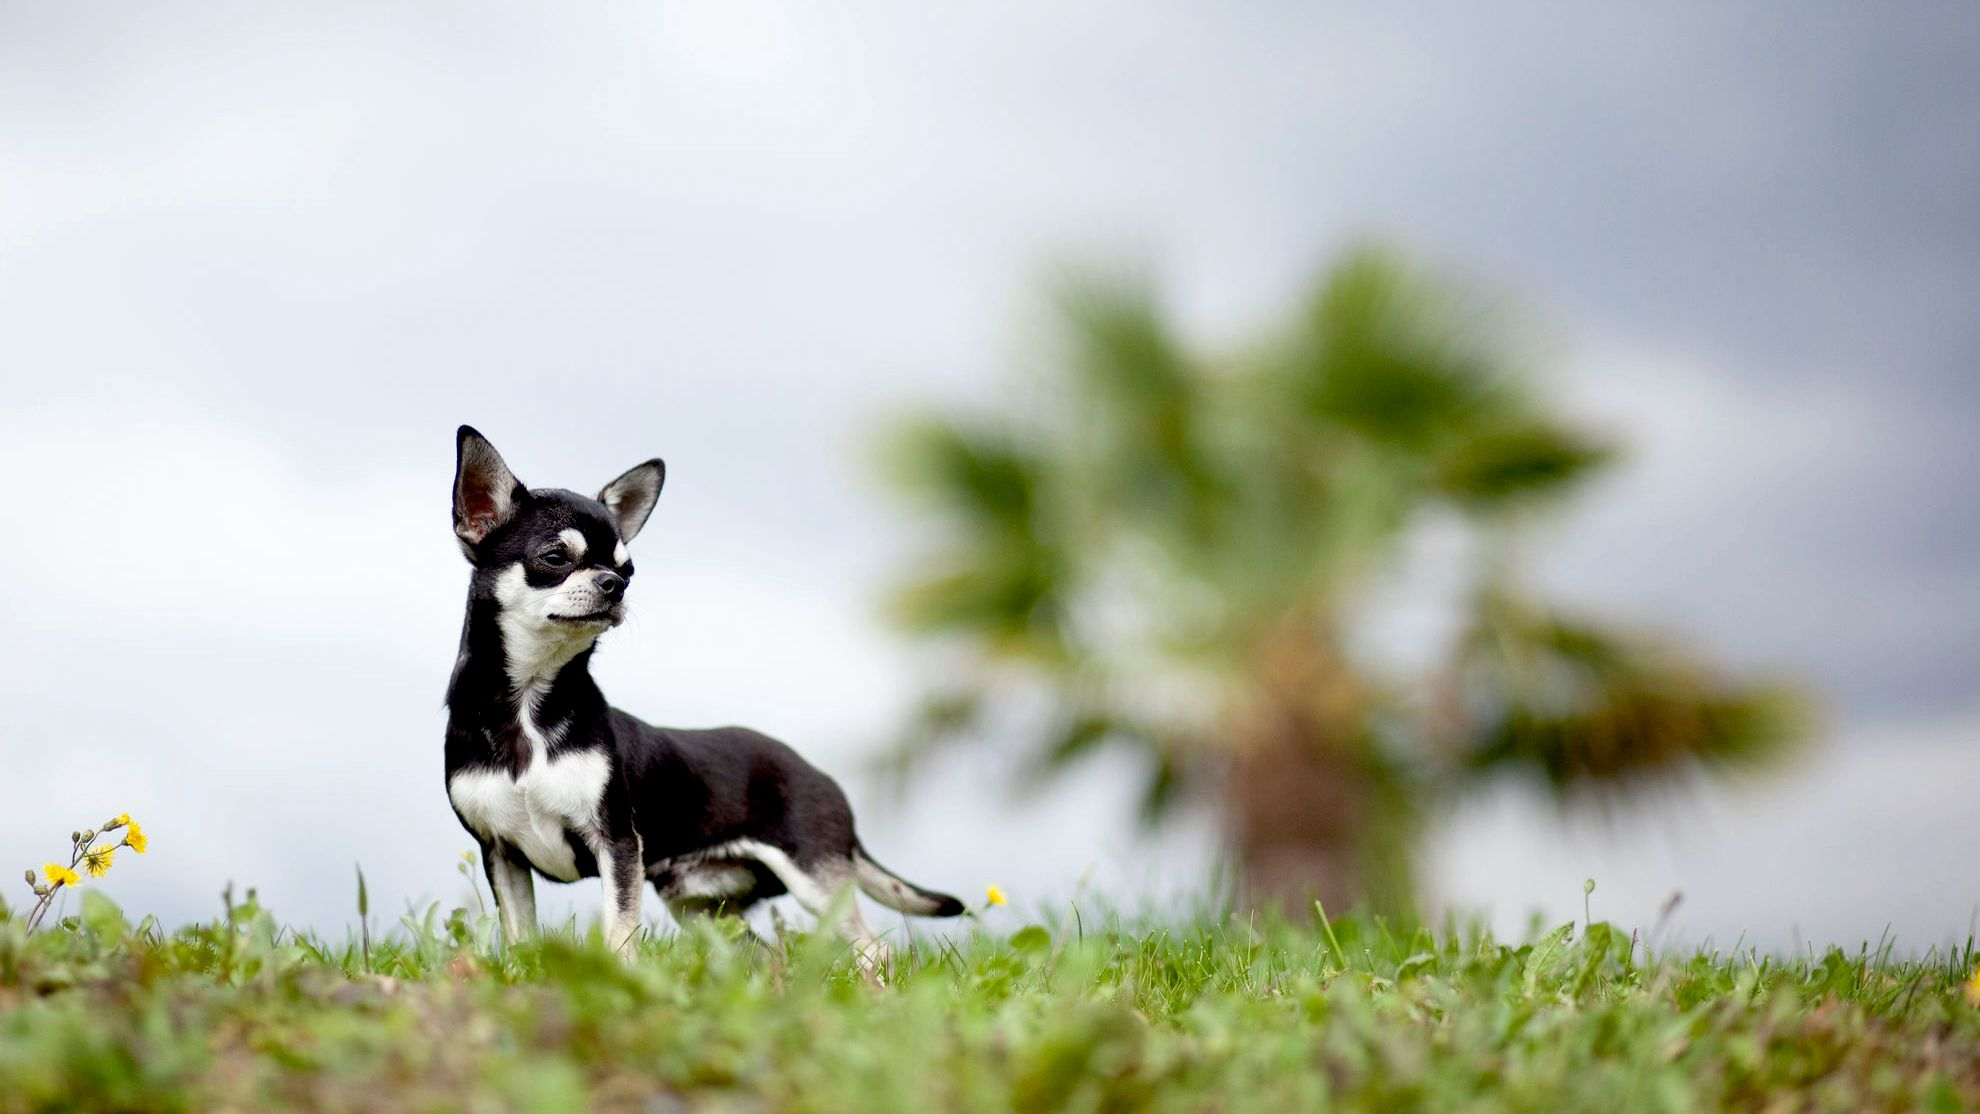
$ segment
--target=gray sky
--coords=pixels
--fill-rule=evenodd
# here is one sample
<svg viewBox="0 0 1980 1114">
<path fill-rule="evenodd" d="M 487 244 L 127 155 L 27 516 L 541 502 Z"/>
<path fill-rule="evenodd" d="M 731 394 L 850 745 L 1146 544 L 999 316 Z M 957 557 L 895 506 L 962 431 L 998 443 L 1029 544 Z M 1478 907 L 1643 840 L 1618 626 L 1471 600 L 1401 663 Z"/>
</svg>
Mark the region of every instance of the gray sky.
<svg viewBox="0 0 1980 1114">
<path fill-rule="evenodd" d="M 1534 906 L 1565 916 L 1593 873 L 1610 916 L 1643 922 L 1677 888 L 1684 933 L 1770 941 L 1963 936 L 1980 898 L 1980 579 L 1976 351 L 1980 351 L 1980 17 L 1968 3 L 1594 6 L 1045 4 L 836 6 L 739 2 L 719 5 L 6 8 L 0 15 L 0 464 L 16 495 L 0 575 L 13 589 L 0 657 L 0 849 L 37 866 L 73 827 L 128 808 L 155 832 L 154 852 L 105 883 L 120 900 L 173 921 L 209 914 L 226 877 L 258 884 L 283 916 L 332 928 L 351 918 L 351 863 L 362 861 L 383 904 L 462 892 L 451 863 L 466 845 L 440 787 L 440 705 L 466 576 L 445 525 L 453 425 L 477 423 L 530 484 L 585 488 L 656 452 L 671 464 L 660 512 L 638 544 L 637 621 L 610 636 L 597 668 L 615 701 L 663 723 L 751 722 L 847 775 L 888 735 L 912 689 L 912 657 L 874 621 L 875 593 L 905 552 L 902 526 L 871 483 L 865 446 L 884 416 L 917 400 L 994 398 L 1021 357 L 1039 275 L 1067 252 L 1109 252 L 1149 263 L 1204 344 L 1245 335 L 1285 304 L 1334 248 L 1360 233 L 1384 234 L 1529 300 L 1561 336 L 1563 386 L 1583 414 L 1628 438 L 1633 458 L 1544 549 L 1558 592 L 1697 637 L 1734 665 L 1793 667 L 1830 695 L 1833 729 L 1821 753 L 1744 794 L 1714 789 L 1657 812 L 1555 822 L 1515 787 L 1468 800 L 1435 840 L 1440 892 L 1517 927 Z M 1022 806 L 987 790 L 988 755 L 937 771 L 904 800 L 850 778 L 873 847 L 914 878 L 974 895 L 994 880 L 1027 904 L 1091 887 L 1128 902 L 1195 887 L 1209 858 L 1201 822 L 1146 845 L 1128 827 L 1124 779 L 1104 763 Z M 1398 581 L 1376 641 L 1405 658 L 1435 632 L 1434 576 Z"/>
</svg>

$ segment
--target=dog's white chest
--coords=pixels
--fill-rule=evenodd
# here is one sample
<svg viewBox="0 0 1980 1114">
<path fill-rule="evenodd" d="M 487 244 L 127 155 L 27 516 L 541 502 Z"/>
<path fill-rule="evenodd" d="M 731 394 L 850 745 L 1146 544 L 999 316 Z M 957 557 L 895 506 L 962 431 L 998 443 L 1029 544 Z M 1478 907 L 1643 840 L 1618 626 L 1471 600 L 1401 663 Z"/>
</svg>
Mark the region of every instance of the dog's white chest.
<svg viewBox="0 0 1980 1114">
<path fill-rule="evenodd" d="M 520 777 L 503 771 L 473 770 L 456 773 L 449 781 L 449 797 L 469 828 L 482 837 L 500 841 L 522 852 L 539 872 L 561 881 L 573 881 L 580 877 L 567 832 L 588 840 L 597 827 L 598 812 L 609 771 L 609 762 L 602 752 L 586 751 L 545 759 L 540 751 Z"/>
</svg>

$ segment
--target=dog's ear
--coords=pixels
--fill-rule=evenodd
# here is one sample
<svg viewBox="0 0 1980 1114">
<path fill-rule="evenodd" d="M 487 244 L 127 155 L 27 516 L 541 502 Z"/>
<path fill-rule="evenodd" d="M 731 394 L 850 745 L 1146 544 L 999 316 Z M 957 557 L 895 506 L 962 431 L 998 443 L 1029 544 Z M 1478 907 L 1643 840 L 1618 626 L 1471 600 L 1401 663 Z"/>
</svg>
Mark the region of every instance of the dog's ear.
<svg viewBox="0 0 1980 1114">
<path fill-rule="evenodd" d="M 453 525 L 464 551 L 473 559 L 472 548 L 512 517 L 526 492 L 491 443 L 470 426 L 462 425 L 457 432 L 457 467 L 453 491 Z"/>
<path fill-rule="evenodd" d="M 661 459 L 653 459 L 632 468 L 606 486 L 597 497 L 614 515 L 621 539 L 629 543 L 643 527 L 654 507 L 665 479 L 665 465 Z"/>
</svg>

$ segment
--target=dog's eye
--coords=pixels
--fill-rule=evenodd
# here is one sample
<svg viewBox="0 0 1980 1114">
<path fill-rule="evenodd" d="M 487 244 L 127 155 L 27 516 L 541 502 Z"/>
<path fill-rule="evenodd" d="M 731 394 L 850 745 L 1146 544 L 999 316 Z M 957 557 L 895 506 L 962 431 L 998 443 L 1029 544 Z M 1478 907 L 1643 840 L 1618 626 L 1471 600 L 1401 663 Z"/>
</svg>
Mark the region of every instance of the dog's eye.
<svg viewBox="0 0 1980 1114">
<path fill-rule="evenodd" d="M 551 549 L 539 554 L 539 560 L 550 567 L 563 567 L 570 563 L 568 558 L 564 552 L 556 549 Z"/>
</svg>

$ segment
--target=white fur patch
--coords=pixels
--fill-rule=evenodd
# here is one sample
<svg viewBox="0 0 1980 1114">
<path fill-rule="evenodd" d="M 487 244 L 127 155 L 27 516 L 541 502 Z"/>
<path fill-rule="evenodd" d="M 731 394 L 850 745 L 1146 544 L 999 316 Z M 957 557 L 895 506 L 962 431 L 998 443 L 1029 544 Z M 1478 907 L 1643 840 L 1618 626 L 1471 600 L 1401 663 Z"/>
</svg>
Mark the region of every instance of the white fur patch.
<svg viewBox="0 0 1980 1114">
<path fill-rule="evenodd" d="M 683 870 L 669 892 L 670 897 L 716 899 L 740 896 L 751 891 L 756 885 L 756 875 L 746 867 L 729 863 L 710 863 Z"/>
<path fill-rule="evenodd" d="M 597 815 L 611 767 L 604 752 L 587 750 L 546 759 L 539 748 L 521 777 L 513 777 L 504 771 L 470 770 L 456 774 L 449 782 L 450 799 L 472 831 L 518 849 L 541 874 L 565 882 L 579 878 L 575 859 L 565 833 L 571 829 L 590 842 L 597 828 Z"/>
<path fill-rule="evenodd" d="M 832 902 L 844 881 L 820 878 L 801 868 L 780 848 L 752 839 L 738 839 L 710 847 L 689 857 L 673 860 L 674 865 L 705 862 L 712 860 L 744 858 L 759 861 L 776 876 L 801 906 L 815 913 L 822 913 Z"/>
<path fill-rule="evenodd" d="M 587 543 L 582 533 L 574 528 L 566 528 L 560 531 L 559 536 L 568 549 L 570 559 L 573 564 L 581 562 L 587 550 Z"/>
<path fill-rule="evenodd" d="M 548 683 L 575 657 L 589 647 L 610 624 L 606 619 L 583 623 L 560 620 L 556 616 L 581 615 L 597 611 L 605 603 L 587 579 L 569 578 L 561 585 L 541 589 L 530 586 L 522 566 L 514 564 L 496 578 L 495 593 L 500 607 L 498 621 L 503 637 L 507 674 L 518 698 L 533 685 Z"/>
<path fill-rule="evenodd" d="M 629 554 L 625 544 L 621 539 L 615 546 L 613 556 L 614 566 L 624 565 L 629 560 Z"/>
</svg>

